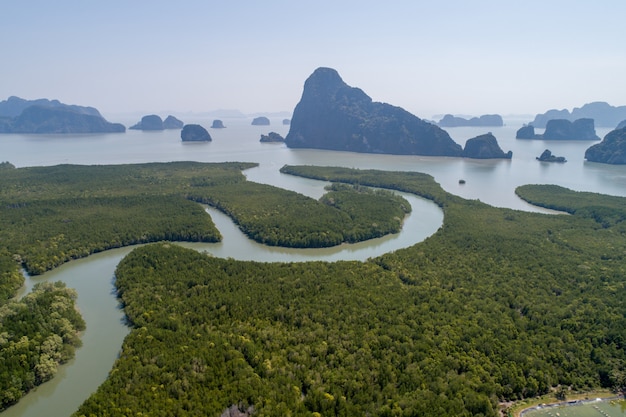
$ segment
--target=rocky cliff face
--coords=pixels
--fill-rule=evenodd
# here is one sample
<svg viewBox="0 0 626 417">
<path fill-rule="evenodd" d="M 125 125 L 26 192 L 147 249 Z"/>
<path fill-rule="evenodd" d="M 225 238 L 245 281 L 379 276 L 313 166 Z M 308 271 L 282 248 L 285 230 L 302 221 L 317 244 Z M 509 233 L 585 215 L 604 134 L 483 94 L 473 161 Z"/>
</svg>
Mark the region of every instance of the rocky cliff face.
<svg viewBox="0 0 626 417">
<path fill-rule="evenodd" d="M 610 164 L 626 164 L 626 128 L 614 130 L 608 133 L 601 142 L 592 146 L 585 151 L 585 159 L 591 162 L 596 162 Z"/>
<path fill-rule="evenodd" d="M 289 132 L 285 139 L 288 146 L 292 148 L 312 148 L 371 153 L 404 154 L 442 156 L 462 156 L 462 147 L 453 141 L 447 133 L 439 127 L 420 119 L 401 108 L 384 103 L 375 102 L 360 89 L 348 86 L 333 68 L 318 68 L 305 82 L 303 94 L 293 113 Z"/>
<path fill-rule="evenodd" d="M 463 157 L 478 159 L 495 159 L 499 158 L 508 159 L 512 159 L 512 152 L 510 151 L 504 153 L 497 142 L 497 140 L 491 133 L 487 133 L 468 140 L 467 141 L 463 153 Z"/>
</svg>

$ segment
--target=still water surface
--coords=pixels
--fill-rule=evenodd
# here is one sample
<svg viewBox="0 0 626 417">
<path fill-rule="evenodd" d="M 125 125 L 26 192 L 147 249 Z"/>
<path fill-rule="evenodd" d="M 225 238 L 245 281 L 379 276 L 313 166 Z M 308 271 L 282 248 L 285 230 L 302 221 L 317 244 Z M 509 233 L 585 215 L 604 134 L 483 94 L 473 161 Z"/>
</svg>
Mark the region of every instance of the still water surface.
<svg viewBox="0 0 626 417">
<path fill-rule="evenodd" d="M 245 171 L 248 180 L 271 184 L 317 198 L 323 194 L 323 183 L 280 174 L 278 170 L 285 164 L 302 165 L 343 166 L 356 168 L 424 172 L 433 176 L 447 191 L 468 199 L 479 199 L 495 206 L 524 210 L 541 211 L 517 198 L 513 191 L 519 185 L 531 183 L 551 183 L 582 191 L 590 191 L 626 196 L 626 167 L 584 162 L 584 151 L 595 142 L 565 141 L 561 142 L 527 141 L 515 140 L 515 133 L 522 123 L 515 123 L 499 128 L 459 128 L 447 129 L 454 140 L 463 146 L 467 139 L 490 131 L 495 135 L 504 151 L 513 150 L 513 160 L 471 160 L 459 158 L 381 155 L 312 150 L 292 150 L 281 144 L 261 144 L 259 135 L 274 131 L 285 136 L 289 128 L 272 119 L 272 126 L 251 126 L 248 119 L 225 119 L 226 129 L 209 129 L 214 141 L 207 143 L 181 143 L 178 130 L 155 132 L 128 131 L 124 134 L 82 135 L 0 135 L 0 161 L 9 161 L 18 167 L 65 164 L 117 164 L 190 160 L 204 162 L 242 161 L 260 163 L 259 167 Z M 71 364 L 63 366 L 54 380 L 41 386 L 3 414 L 7 416 L 69 416 L 107 376 L 128 330 L 122 323 L 123 317 L 113 293 L 113 272 L 117 263 L 133 248 L 121 248 L 72 262 L 39 277 L 29 279 L 24 292 L 41 280 L 61 280 L 79 292 L 78 305 L 87 323 L 82 345 Z M 358 244 L 325 249 L 305 250 L 264 247 L 246 239 L 226 216 L 214 210 L 208 210 L 224 237 L 224 242 L 216 244 L 183 244 L 218 256 L 246 260 L 269 261 L 290 261 L 355 259 L 362 260 L 419 242 L 436 231 L 442 220 L 441 211 L 432 203 L 409 196 L 414 211 L 406 220 L 403 233 Z M 534 159 L 547 147 L 555 155 L 568 158 L 567 164 L 540 163 Z M 188 121 L 209 127 L 211 121 Z M 608 133 L 608 129 L 598 130 L 600 138 Z M 460 179 L 467 181 L 463 186 L 458 183 Z M 125 121 L 128 126 L 136 121 Z"/>
</svg>

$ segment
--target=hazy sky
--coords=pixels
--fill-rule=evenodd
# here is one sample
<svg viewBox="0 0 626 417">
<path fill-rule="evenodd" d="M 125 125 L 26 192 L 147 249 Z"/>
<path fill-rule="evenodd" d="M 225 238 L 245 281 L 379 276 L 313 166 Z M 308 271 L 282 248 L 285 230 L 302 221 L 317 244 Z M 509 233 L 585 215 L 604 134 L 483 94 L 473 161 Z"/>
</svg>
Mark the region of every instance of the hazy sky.
<svg viewBox="0 0 626 417">
<path fill-rule="evenodd" d="M 299 101 L 305 79 L 319 66 L 335 68 L 348 85 L 359 87 L 375 100 L 400 106 L 425 119 L 437 114 L 536 114 L 552 108 L 572 108 L 594 101 L 606 101 L 613 105 L 626 105 L 626 2 L 622 0 L 493 0 L 422 0 L 385 1 L 354 0 L 279 1 L 195 0 L 191 1 L 89 0 L 0 0 L 0 101 L 14 95 L 29 99 L 54 97 L 65 103 L 96 106 L 104 115 L 138 111 L 156 113 L 170 110 L 200 112 L 218 109 L 238 109 L 247 113 L 292 110 Z"/>
</svg>

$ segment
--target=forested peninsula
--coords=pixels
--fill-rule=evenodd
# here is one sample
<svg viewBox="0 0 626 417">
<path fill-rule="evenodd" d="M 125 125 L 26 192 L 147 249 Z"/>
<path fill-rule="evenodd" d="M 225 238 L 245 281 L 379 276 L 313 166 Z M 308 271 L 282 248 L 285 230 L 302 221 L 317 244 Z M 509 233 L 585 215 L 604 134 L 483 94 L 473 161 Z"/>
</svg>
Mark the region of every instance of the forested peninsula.
<svg viewBox="0 0 626 417">
<path fill-rule="evenodd" d="M 565 392 L 603 387 L 619 390 L 626 386 L 626 297 L 623 278 L 626 274 L 626 199 L 544 186 L 521 186 L 516 193 L 531 203 L 565 211 L 570 215 L 550 215 L 499 208 L 450 195 L 427 174 L 287 165 L 283 172 L 353 186 L 333 185 L 331 192 L 347 193 L 352 202 L 371 196 L 402 211 L 403 202 L 390 203 L 385 194 L 367 194 L 362 187 L 394 189 L 431 199 L 444 210 L 444 223 L 437 233 L 419 244 L 363 262 L 258 263 L 216 258 L 169 243 L 157 243 L 134 249 L 116 268 L 116 288 L 132 329 L 106 382 L 80 408 L 74 416 L 155 415 L 219 415 L 234 408 L 260 416 L 358 416 L 497 416 L 501 402 L 545 394 L 558 387 Z M 114 167 L 89 167 L 99 180 L 82 189 L 86 168 L 73 166 L 1 171 L 2 184 L 15 184 L 0 189 L 2 233 L 24 217 L 4 217 L 5 211 L 36 208 L 42 213 L 55 205 L 38 206 L 33 203 L 42 196 L 105 201 L 115 207 L 127 198 L 149 198 L 180 205 L 181 220 L 172 230 L 205 231 L 197 236 L 215 236 L 205 213 L 195 211 L 197 201 L 216 205 L 233 217 L 249 235 L 271 236 L 273 218 L 278 217 L 276 230 L 296 231 L 322 205 L 346 214 L 352 206 L 331 195 L 334 205 L 309 199 L 310 207 L 296 212 L 301 197 L 289 195 L 285 206 L 277 206 L 281 189 L 251 186 L 240 173 L 246 164 L 173 163 Z M 138 203 L 126 215 L 156 216 L 159 220 L 126 233 L 126 223 L 114 235 L 91 237 L 85 249 L 134 241 L 164 240 L 162 221 L 178 211 L 142 212 Z M 59 225 L 73 225 L 78 218 L 61 209 L 39 239 L 56 237 L 57 247 L 36 258 L 40 269 L 70 259 L 61 244 L 73 234 L 59 238 Z M 29 267 L 27 248 L 37 248 L 37 239 L 22 246 L 9 246 L 10 238 L 2 236 L 4 256 L 2 265 L 16 265 L 16 248 L 25 267 Z M 236 194 L 223 196 L 230 189 L 244 190 L 250 201 L 247 208 Z M 29 180 L 4 180 L 20 170 Z M 266 213 L 266 226 L 255 226 L 258 215 Z M 28 175 L 50 178 L 40 184 Z M 284 240 L 297 243 L 303 240 L 296 236 Z M 57 175 L 64 180 L 55 182 L 49 176 Z M 342 233 L 349 237 L 352 223 Z"/>
<path fill-rule="evenodd" d="M 260 415 L 497 416 L 500 402 L 543 394 L 558 386 L 566 392 L 601 387 L 624 388 L 626 331 L 623 257 L 626 252 L 624 200 L 617 206 L 614 197 L 597 195 L 591 199 L 569 190 L 559 190 L 571 215 L 549 215 L 498 208 L 446 194 L 428 175 L 311 167 L 285 167 L 282 171 L 318 179 L 397 189 L 430 198 L 444 209 L 444 227 L 423 243 L 364 262 L 256 263 L 214 258 L 169 244 L 150 245 L 134 251 L 120 263 L 116 274 L 119 294 L 133 327 L 109 379 L 79 410 L 75 416 L 133 414 L 139 412 L 156 415 L 220 415 L 229 408 Z M 538 192 L 528 200 L 550 206 L 549 193 Z M 519 189 L 522 197 L 543 186 Z"/>
<path fill-rule="evenodd" d="M 67 165 L 16 169 L 12 164 L 5 162 L 0 164 L 0 319 L 0 410 L 14 403 L 35 386 L 53 377 L 59 364 L 71 359 L 75 347 L 81 344 L 78 335 L 85 325 L 75 308 L 75 293 L 61 284 L 42 285 L 21 300 L 11 300 L 23 282 L 20 267 L 31 274 L 39 274 L 70 260 L 111 248 L 166 240 L 218 242 L 221 236 L 200 202 L 214 205 L 228 213 L 250 237 L 264 243 L 296 247 L 321 247 L 359 241 L 399 231 L 404 217 L 411 207 L 405 199 L 386 191 L 374 191 L 361 187 L 334 185 L 320 201 L 289 191 L 246 181 L 241 171 L 255 165 L 243 163 L 208 164 L 182 163 L 107 166 L 85 166 Z"/>
</svg>

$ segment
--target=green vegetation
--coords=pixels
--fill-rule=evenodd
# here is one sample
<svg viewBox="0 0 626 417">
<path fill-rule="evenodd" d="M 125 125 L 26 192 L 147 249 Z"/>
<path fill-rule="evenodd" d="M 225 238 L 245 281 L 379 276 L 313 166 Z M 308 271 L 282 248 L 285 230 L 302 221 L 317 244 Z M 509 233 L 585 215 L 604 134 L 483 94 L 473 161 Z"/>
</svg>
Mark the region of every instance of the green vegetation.
<svg viewBox="0 0 626 417">
<path fill-rule="evenodd" d="M 115 247 L 166 240 L 175 241 L 217 241 L 221 238 L 210 218 L 197 202 L 211 204 L 229 214 L 246 234 L 257 241 L 272 245 L 296 247 L 324 247 L 364 240 L 399 231 L 403 217 L 410 208 L 405 200 L 390 193 L 370 192 L 358 187 L 336 189 L 331 196 L 320 202 L 297 193 L 247 181 L 240 171 L 255 165 L 242 163 L 208 164 L 181 162 L 110 166 L 62 166 L 9 169 L 1 172 L 0 180 L 0 260 L 14 258 L 20 261 L 30 274 L 39 274 L 70 260 Z M 11 294 L 16 285 L 7 283 L 6 294 Z M 14 267 L 8 269 L 13 276 Z"/>
<path fill-rule="evenodd" d="M 37 385 L 50 379 L 55 375 L 58 365 L 73 357 L 75 348 L 81 344 L 77 333 L 84 329 L 85 324 L 75 307 L 76 292 L 69 289 L 62 283 L 42 283 L 35 286 L 32 292 L 19 301 L 10 301 L 0 306 L 0 411 L 18 401 L 24 394 Z"/>
<path fill-rule="evenodd" d="M 608 196 L 590 192 L 577 192 L 555 185 L 527 185 L 516 188 L 516 195 L 534 205 L 578 215 L 582 217 L 588 217 L 593 219 L 604 227 L 608 227 L 620 224 L 626 219 L 626 208 L 623 197 Z"/>
<path fill-rule="evenodd" d="M 219 415 L 233 404 L 245 409 L 252 405 L 257 416 L 355 416 L 497 416 L 499 401 L 520 399 L 548 393 L 552 387 L 565 386 L 575 390 L 605 387 L 617 390 L 626 386 L 625 222 L 599 222 L 592 216 L 577 213 L 578 193 L 562 190 L 570 216 L 530 213 L 498 208 L 448 195 L 430 177 L 411 173 L 364 171 L 335 168 L 289 167 L 289 171 L 327 180 L 398 189 L 432 197 L 445 211 L 443 228 L 422 243 L 366 262 L 257 263 L 218 259 L 168 244 L 149 245 L 135 250 L 118 265 L 116 285 L 133 329 L 109 378 L 75 415 L 80 416 L 155 415 Z M 626 201 L 598 195 L 593 200 L 605 218 L 617 219 Z M 549 205 L 551 192 L 536 202 Z"/>
<path fill-rule="evenodd" d="M 319 200 L 339 210 L 347 216 L 349 223 L 355 225 L 344 233 L 344 240 L 351 243 L 383 236 L 390 233 L 398 233 L 402 226 L 402 222 L 406 214 L 411 212 L 410 204 L 403 198 L 387 190 L 373 190 L 367 187 L 359 186 L 351 186 L 343 184 L 335 183 L 325 188 L 328 192 Z"/>
<path fill-rule="evenodd" d="M 31 274 L 39 274 L 70 260 L 115 247 L 160 241 L 217 241 L 222 237 L 198 201 L 213 204 L 234 217 L 243 230 L 258 241 L 278 245 L 306 247 L 335 245 L 347 241 L 358 241 L 398 231 L 405 214 L 410 208 L 405 199 L 386 192 L 373 191 L 358 187 L 336 186 L 322 202 L 296 193 L 246 181 L 241 171 L 256 165 L 247 163 L 204 164 L 189 162 L 107 166 L 83 166 L 67 165 L 18 169 L 6 162 L 0 164 L 0 307 L 10 317 L 0 323 L 0 379 L 0 395 L 3 407 L 17 401 L 23 393 L 53 376 L 57 365 L 71 357 L 76 339 L 67 339 L 68 326 L 41 322 L 41 316 L 65 321 L 65 316 L 57 314 L 58 303 L 43 303 L 32 315 L 7 313 L 31 308 L 29 299 L 7 303 L 23 283 L 21 267 Z M 63 339 L 63 354 L 52 354 L 46 346 Z M 73 311 L 74 302 L 71 296 L 64 310 Z M 17 322 L 25 333 L 16 331 Z M 72 324 L 79 319 L 71 317 Z"/>
<path fill-rule="evenodd" d="M 19 264 L 35 273 L 94 251 L 127 244 L 160 240 L 218 239 L 219 234 L 197 202 L 210 203 L 230 214 L 249 235 L 262 242 L 303 246 L 357 239 L 396 228 L 407 209 L 406 202 L 386 192 L 366 190 L 362 186 L 396 189 L 432 199 L 445 211 L 443 228 L 422 243 L 364 262 L 256 263 L 214 258 L 170 244 L 153 244 L 136 249 L 121 262 L 116 273 L 119 295 L 133 328 L 106 383 L 77 411 L 76 416 L 169 415 L 219 415 L 231 405 L 255 409 L 255 415 L 496 416 L 499 402 L 546 394 L 555 387 L 577 390 L 605 387 L 617 390 L 626 387 L 626 232 L 625 199 L 546 186 L 521 186 L 516 193 L 534 204 L 566 211 L 572 215 L 549 215 L 496 208 L 448 194 L 427 174 L 312 167 L 283 167 L 283 172 L 353 185 L 334 184 L 321 201 L 245 180 L 240 172 L 251 164 L 174 163 L 114 166 L 25 168 L 0 170 L 0 272 L 2 295 L 9 298 L 20 283 Z M 4 406 L 17 400 L 23 392 L 55 374 L 56 364 L 70 358 L 82 323 L 74 308 L 73 294 L 60 284 L 46 284 L 19 302 L 5 301 L 0 308 L 0 381 Z"/>
<path fill-rule="evenodd" d="M 300 176 L 325 181 L 332 181 L 351 184 L 385 188 L 411 193 L 432 200 L 440 206 L 443 206 L 446 200 L 451 199 L 455 200 L 454 196 L 442 192 L 441 187 L 434 181 L 433 177 L 427 174 L 415 172 L 384 172 L 384 180 L 381 176 L 381 171 L 375 170 L 370 170 L 348 169 L 337 167 L 295 166 L 284 165 L 280 170 L 281 173 Z"/>
<path fill-rule="evenodd" d="M 15 166 L 9 162 L 7 161 L 2 161 L 4 162 L 0 162 L 0 170 L 16 169 L 15 168 Z"/>
<path fill-rule="evenodd" d="M 402 220 L 411 207 L 405 199 L 388 192 L 377 192 L 369 191 L 362 187 L 331 187 L 331 192 L 318 201 L 297 193 L 267 185 L 243 181 L 235 186 L 228 184 L 199 188 L 190 194 L 190 198 L 214 206 L 228 214 L 248 237 L 266 245 L 305 248 L 334 246 L 346 242 L 357 242 L 400 231 Z"/>
</svg>

